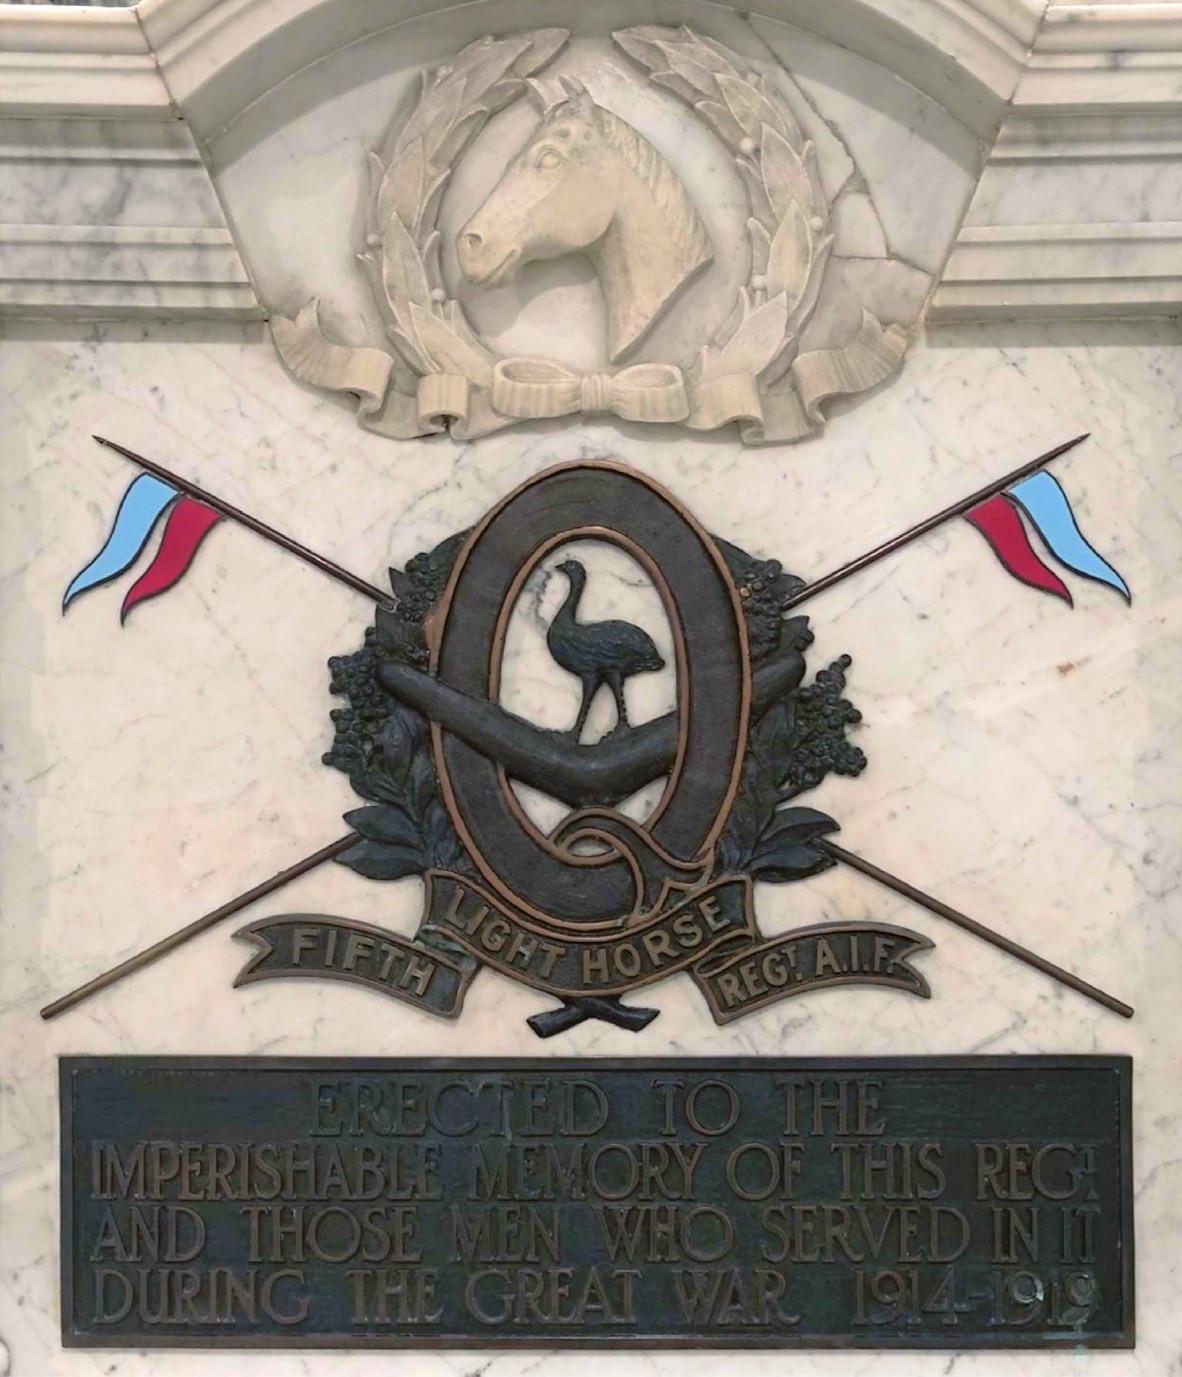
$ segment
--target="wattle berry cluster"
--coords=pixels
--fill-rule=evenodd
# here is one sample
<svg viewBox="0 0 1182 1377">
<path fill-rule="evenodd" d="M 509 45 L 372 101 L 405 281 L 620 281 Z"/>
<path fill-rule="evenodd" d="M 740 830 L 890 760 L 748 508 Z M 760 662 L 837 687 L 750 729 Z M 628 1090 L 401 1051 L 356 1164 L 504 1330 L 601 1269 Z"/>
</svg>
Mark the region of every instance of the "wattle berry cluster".
<svg viewBox="0 0 1182 1377">
<path fill-rule="evenodd" d="M 376 632 L 372 627 L 366 629 L 366 646 L 350 655 L 330 657 L 329 663 L 331 693 L 348 698 L 349 707 L 331 710 L 330 716 L 335 730 L 333 745 L 322 757 L 323 762 L 350 775 L 364 771 L 371 760 L 376 738 L 388 709 L 388 700 L 377 678 L 379 659 L 375 646 Z"/>
<path fill-rule="evenodd" d="M 845 729 L 862 722 L 862 715 L 842 694 L 846 684 L 845 672 L 852 662 L 848 655 L 844 655 L 825 669 L 820 670 L 811 684 L 800 687 L 795 698 L 795 733 L 788 781 L 794 793 L 816 787 L 829 772 L 854 777 L 866 767 L 865 754 L 846 739 Z"/>
</svg>

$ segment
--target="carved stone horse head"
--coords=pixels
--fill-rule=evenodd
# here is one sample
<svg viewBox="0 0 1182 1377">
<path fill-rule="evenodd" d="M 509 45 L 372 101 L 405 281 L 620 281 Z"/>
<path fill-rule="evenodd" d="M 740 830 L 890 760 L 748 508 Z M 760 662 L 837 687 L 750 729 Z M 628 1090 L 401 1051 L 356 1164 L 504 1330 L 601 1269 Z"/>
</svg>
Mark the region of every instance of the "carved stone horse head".
<svg viewBox="0 0 1182 1377">
<path fill-rule="evenodd" d="M 513 159 L 499 183 L 457 237 L 457 256 L 462 273 L 473 284 L 496 287 L 511 280 L 524 263 L 586 253 L 598 273 L 607 304 L 609 356 L 616 363 L 638 344 L 669 303 L 713 257 L 707 233 L 683 185 L 652 144 L 622 119 L 595 103 L 583 85 L 563 77 L 564 98 L 548 106 L 532 139 Z M 535 93 L 545 98 L 541 83 L 530 83 Z"/>
</svg>

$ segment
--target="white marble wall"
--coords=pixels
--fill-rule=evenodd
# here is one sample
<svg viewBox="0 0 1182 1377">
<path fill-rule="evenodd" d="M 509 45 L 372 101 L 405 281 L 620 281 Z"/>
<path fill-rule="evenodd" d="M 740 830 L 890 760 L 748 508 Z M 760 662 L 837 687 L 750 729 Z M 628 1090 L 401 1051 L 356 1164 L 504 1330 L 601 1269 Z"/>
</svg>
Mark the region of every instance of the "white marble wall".
<svg viewBox="0 0 1182 1377">
<path fill-rule="evenodd" d="M 928 331 L 894 384 L 835 417 L 823 437 L 777 452 L 615 424 L 541 427 L 464 446 L 441 440 L 397 446 L 358 430 L 346 408 L 293 387 L 258 327 L 9 325 L 0 344 L 0 559 L 5 725 L 0 1026 L 3 1049 L 0 1330 L 17 1377 L 111 1373 L 179 1377 L 247 1371 L 242 1355 L 63 1351 L 59 1348 L 56 1057 L 59 1053 L 524 1054 L 1131 1052 L 1135 1057 L 1139 1347 L 1129 1354 L 616 1354 L 620 1375 L 685 1374 L 933 1377 L 951 1371 L 982 1377 L 1167 1377 L 1182 1346 L 1177 1018 L 1179 845 L 1177 689 L 1182 352 L 1176 323 L 1044 326 L 948 326 Z M 815 575 L 1018 462 L 1085 428 L 1093 437 L 1057 466 L 1087 530 L 1134 587 L 1132 609 L 1101 587 L 1077 581 L 1075 611 L 1012 582 L 968 525 L 955 525 L 813 604 L 814 663 L 848 650 L 870 766 L 861 780 L 829 780 L 812 800 L 843 820 L 843 842 L 911 877 L 1136 1005 L 1128 1024 L 844 871 L 757 895 L 767 929 L 838 915 L 900 921 L 933 937 L 931 1002 L 861 989 L 800 999 L 717 1029 L 684 977 L 652 989 L 662 1015 L 640 1039 L 597 1023 L 543 1044 L 523 1024 L 546 1001 L 489 973 L 475 983 L 462 1019 L 451 1025 L 339 983 L 281 982 L 231 989 L 246 952 L 225 928 L 48 1026 L 36 1014 L 47 1000 L 337 835 L 352 799 L 344 779 L 318 762 L 330 734 L 324 660 L 358 643 L 370 605 L 237 527 L 219 526 L 183 584 L 118 627 L 118 590 L 98 590 L 60 617 L 61 589 L 102 538 L 130 469 L 88 437 L 102 432 L 201 480 L 369 578 L 472 521 L 510 487 L 549 462 L 617 454 L 672 488 L 719 533 Z M 584 1376 L 602 1357 L 538 1353 L 252 1354 L 254 1373 Z M 258 910 L 325 909 L 411 930 L 420 897 L 417 880 L 382 886 L 328 867 Z"/>
<path fill-rule="evenodd" d="M 1135 1055 L 1138 1348 L 1129 1354 L 612 1354 L 618 1377 L 757 1377 L 788 1371 L 825 1377 L 1168 1377 L 1182 1355 L 1177 898 L 1182 870 L 1178 696 L 1182 482 L 1177 3 L 1054 6 L 1023 0 L 767 0 L 750 16 L 691 0 L 567 7 L 586 75 L 608 25 L 692 19 L 759 60 L 773 54 L 792 68 L 835 206 L 844 271 L 890 273 L 873 308 L 909 324 L 942 274 L 930 310 L 945 323 L 921 326 L 897 380 L 833 408 L 827 431 L 794 447 L 748 450 L 734 436 L 594 421 L 525 426 L 476 443 L 388 441 L 358 429 L 351 405 L 299 388 L 280 366 L 257 303 L 290 309 L 320 291 L 327 323 L 360 344 L 374 316 L 354 264 L 365 151 L 381 134 L 414 66 L 434 63 L 478 33 L 560 20 L 535 0 L 490 0 L 439 15 L 420 0 L 146 0 L 132 12 L 0 5 L 0 1134 L 0 1369 L 24 1377 L 219 1377 L 234 1374 L 592 1377 L 597 1354 L 286 1354 L 62 1352 L 59 1340 L 56 1056 L 67 1053 L 422 1055 L 579 1055 L 1125 1052 Z M 663 1014 L 639 1039 L 596 1022 L 540 1043 L 523 1022 L 547 1000 L 485 972 L 453 1025 L 341 983 L 274 982 L 232 989 L 247 952 L 228 925 L 53 1024 L 37 1017 L 47 1001 L 338 835 L 356 798 L 319 757 L 331 739 L 326 658 L 359 645 L 371 605 L 239 528 L 219 525 L 183 584 L 118 627 L 119 588 L 97 590 L 60 616 L 61 591 L 101 541 L 132 470 L 89 438 L 102 433 L 201 481 L 371 580 L 473 520 L 524 478 L 567 458 L 618 456 L 667 485 L 722 536 L 812 577 L 1082 429 L 1093 436 L 1056 466 L 1087 531 L 1133 586 L 1132 609 L 1102 587 L 1074 579 L 1075 610 L 1012 582 L 968 525 L 953 525 L 812 604 L 814 669 L 847 650 L 869 770 L 806 798 L 843 821 L 843 841 L 1136 1005 L 1128 1024 L 844 870 L 757 894 L 767 932 L 816 919 L 872 917 L 917 928 L 938 943 L 922 961 L 932 1001 L 864 988 L 800 998 L 718 1029 L 684 976 L 645 993 Z M 322 908 L 411 932 L 421 903 L 418 880 L 381 885 L 327 866 L 249 915 Z M 520 704 L 570 721 L 574 692 L 548 673 L 540 632 L 560 593 L 540 575 L 511 643 Z M 658 711 L 668 680 L 634 684 L 636 712 Z M 590 278 L 561 312 L 585 324 Z M 693 167 L 696 189 L 721 199 L 722 182 Z M 1071 316 L 1055 325 L 1002 317 Z"/>
</svg>

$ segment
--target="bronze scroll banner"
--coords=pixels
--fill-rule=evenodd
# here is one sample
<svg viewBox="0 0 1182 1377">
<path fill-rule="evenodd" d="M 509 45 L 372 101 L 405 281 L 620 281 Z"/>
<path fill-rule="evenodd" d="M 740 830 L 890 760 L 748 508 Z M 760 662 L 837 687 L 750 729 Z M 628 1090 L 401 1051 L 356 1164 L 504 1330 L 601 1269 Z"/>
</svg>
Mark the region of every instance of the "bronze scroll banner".
<svg viewBox="0 0 1182 1377">
<path fill-rule="evenodd" d="M 615 996 L 687 970 L 702 991 L 717 1022 L 724 1023 L 783 999 L 836 984 L 886 985 L 927 998 L 929 985 L 907 959 L 932 945 L 913 932 L 883 924 L 844 922 L 797 929 L 768 940 L 760 937 L 752 911 L 752 883 L 747 876 L 722 876 L 687 893 L 671 890 L 664 904 L 630 924 L 558 937 L 554 929 L 519 911 L 471 878 L 439 870 L 428 873 L 424 916 L 418 934 L 412 939 L 355 920 L 315 914 L 284 915 L 256 921 L 238 932 L 261 948 L 237 979 L 237 985 L 284 977 L 332 978 L 357 983 L 445 1017 L 458 1016 L 468 985 L 481 964 L 556 997 Z"/>
<path fill-rule="evenodd" d="M 1131 1062 L 1127 1057 L 1010 1057 L 854 1059 L 447 1060 L 93 1057 L 61 1060 L 63 1343 L 76 1347 L 660 1347 L 1067 1348 L 1132 1346 Z"/>
</svg>

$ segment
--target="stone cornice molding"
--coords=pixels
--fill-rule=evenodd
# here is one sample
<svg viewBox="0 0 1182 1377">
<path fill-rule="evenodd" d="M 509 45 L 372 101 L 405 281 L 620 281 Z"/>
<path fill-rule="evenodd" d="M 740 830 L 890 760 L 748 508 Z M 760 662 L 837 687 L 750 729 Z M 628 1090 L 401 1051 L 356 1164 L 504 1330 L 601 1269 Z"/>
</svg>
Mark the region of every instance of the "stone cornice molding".
<svg viewBox="0 0 1182 1377">
<path fill-rule="evenodd" d="M 1049 6 L 1033 52 L 1014 97 L 1015 110 L 1086 111 L 1097 107 L 1178 110 L 1182 96 L 1182 8 L 1177 4 L 1117 4 Z"/>
<path fill-rule="evenodd" d="M 259 319 L 263 313 L 193 137 L 172 101 L 135 10 L 0 4 L 0 179 L 12 168 L 19 193 L 8 195 L 0 222 L 0 317 L 72 319 Z"/>
<path fill-rule="evenodd" d="M 759 18 L 780 20 L 828 39 L 896 73 L 941 105 L 985 141 L 993 139 L 1001 112 L 1011 97 L 1022 74 L 1045 9 L 1045 0 L 841 0 L 835 4 L 818 4 L 813 0 L 763 0 L 747 12 L 758 29 Z"/>
<path fill-rule="evenodd" d="M 992 151 L 929 311 L 931 320 L 1182 313 L 1182 273 L 1173 267 L 1181 250 L 1182 192 L 1174 203 L 1163 193 L 1162 171 L 1182 148 L 1182 2 L 1046 5 L 1043 0 L 759 0 L 745 12 L 757 30 L 762 22 L 786 24 L 830 40 L 894 72 L 936 101 Z M 349 45 L 440 8 L 434 0 L 183 0 L 143 0 L 135 9 L 0 4 L 0 117 L 28 120 L 28 136 L 9 141 L 8 157 L 49 166 L 61 161 L 61 131 L 35 125 L 66 115 L 78 121 L 74 162 L 130 168 L 136 139 L 121 141 L 108 133 L 121 122 L 171 128 L 163 156 L 191 168 L 191 193 L 217 203 L 199 153 L 258 99 L 296 73 Z M 58 313 L 141 314 L 150 297 L 153 314 L 261 314 L 243 270 L 225 258 L 226 221 L 219 212 L 185 223 L 161 216 L 160 231 L 217 230 L 217 244 L 194 234 L 192 270 L 203 284 L 183 294 L 167 288 L 156 294 L 98 286 L 104 264 L 75 261 L 68 284 L 47 280 L 35 289 L 12 287 L 0 313 L 38 312 L 42 301 Z M 1108 220 L 1081 205 L 1075 177 L 1103 179 L 1106 171 L 1118 172 L 1124 196 Z M 47 263 L 18 233 L 5 239 L 4 254 Z M 122 228 L 111 224 L 78 243 L 116 244 Z M 64 190 L 57 228 L 76 228 L 71 193 Z"/>
<path fill-rule="evenodd" d="M 1182 151 L 1182 3 L 1051 5 L 929 309 L 931 320 L 1084 318 L 1182 315 L 1182 181 L 1169 175 Z M 1108 218 L 1085 209 L 1076 223 L 1062 224 L 1062 206 L 1080 205 L 1079 188 L 1085 182 L 1098 188 L 1109 182 L 1126 193 L 1104 197 Z"/>
<path fill-rule="evenodd" d="M 437 0 L 396 0 L 378 7 L 366 0 L 143 0 L 136 10 L 174 98 L 201 139 L 208 139 L 283 80 L 336 50 L 439 8 Z M 992 137 L 1001 110 L 1017 85 L 1042 15 L 1045 0 L 826 0 L 763 0 L 743 11 L 752 19 L 778 20 L 831 39 L 906 78 L 982 136 Z"/>
<path fill-rule="evenodd" d="M 174 118 L 176 113 L 135 10 L 0 4 L 0 115 L 67 115 L 92 114 L 107 117 Z"/>
</svg>

